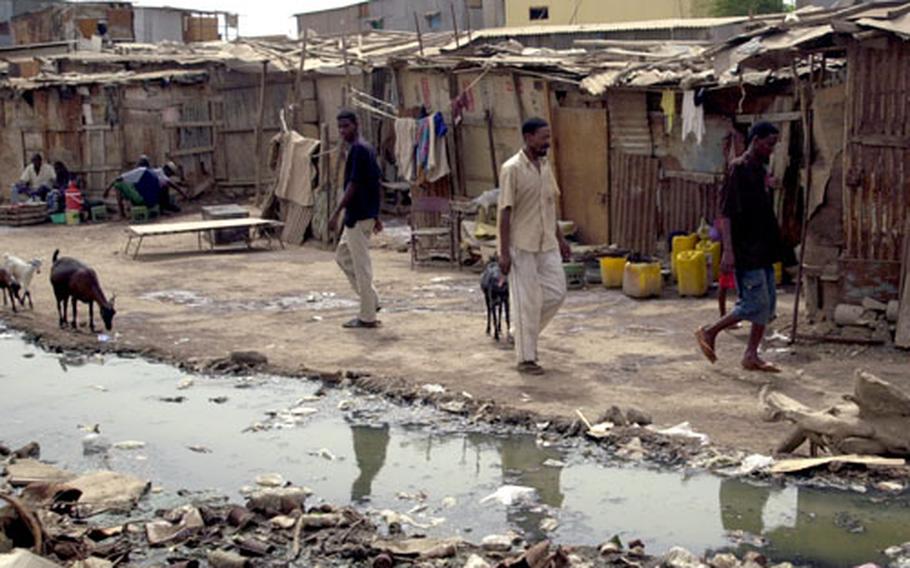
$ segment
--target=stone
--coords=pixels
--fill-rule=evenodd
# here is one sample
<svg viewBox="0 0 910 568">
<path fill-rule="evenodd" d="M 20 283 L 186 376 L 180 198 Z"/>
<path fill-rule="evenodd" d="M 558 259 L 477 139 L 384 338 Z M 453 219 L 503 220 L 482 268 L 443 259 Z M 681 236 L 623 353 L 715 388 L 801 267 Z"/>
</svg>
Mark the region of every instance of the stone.
<svg viewBox="0 0 910 568">
<path fill-rule="evenodd" d="M 491 565 L 485 560 L 481 557 L 473 553 L 467 560 L 463 568 L 490 568 Z"/>
<path fill-rule="evenodd" d="M 607 409 L 597 422 L 601 423 L 605 422 L 609 422 L 617 426 L 624 426 L 628 425 L 627 419 L 620 408 L 614 405 Z"/>
<path fill-rule="evenodd" d="M 512 538 L 506 535 L 488 535 L 482 539 L 481 546 L 484 550 L 494 552 L 508 552 L 512 547 Z"/>
<path fill-rule="evenodd" d="M 268 360 L 266 356 L 256 351 L 232 351 L 230 354 L 230 359 L 234 364 L 251 367 L 267 366 Z"/>
<path fill-rule="evenodd" d="M 673 547 L 661 558 L 661 566 L 668 568 L 702 568 L 706 566 L 696 555 L 684 548 L 680 547 Z"/>
<path fill-rule="evenodd" d="M 754 551 L 748 551 L 743 557 L 743 563 L 747 564 L 751 562 L 760 566 L 767 566 L 768 561 L 766 557 L 762 554 L 758 552 L 753 550 Z"/>
<path fill-rule="evenodd" d="M 714 568 L 736 568 L 741 565 L 738 559 L 734 555 L 727 553 L 720 554 L 717 554 L 708 561 L 708 565 Z"/>
<path fill-rule="evenodd" d="M 639 409 L 632 407 L 626 408 L 625 416 L 629 423 L 634 425 L 645 426 L 649 425 L 653 423 L 652 417 Z"/>
</svg>

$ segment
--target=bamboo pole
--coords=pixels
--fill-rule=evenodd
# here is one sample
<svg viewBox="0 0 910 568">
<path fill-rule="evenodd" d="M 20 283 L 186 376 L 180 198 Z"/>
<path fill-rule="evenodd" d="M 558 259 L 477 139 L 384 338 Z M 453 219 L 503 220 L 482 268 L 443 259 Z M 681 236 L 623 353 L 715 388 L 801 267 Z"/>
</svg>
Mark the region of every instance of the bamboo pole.
<svg viewBox="0 0 910 568">
<path fill-rule="evenodd" d="M 413 12 L 413 14 L 418 41 L 419 51 L 421 57 L 425 56 L 424 52 L 423 39 L 418 17 L 416 12 Z"/>
<path fill-rule="evenodd" d="M 459 39 L 459 33 L 454 2 L 450 2 L 450 10 L 451 12 L 453 29 L 456 48 L 460 48 Z"/>
<path fill-rule="evenodd" d="M 266 77 L 268 69 L 268 61 L 263 61 L 260 84 L 258 117 L 255 135 L 256 137 L 255 141 L 256 151 L 255 179 L 256 195 L 255 201 L 258 206 L 261 198 L 262 154 L 262 135 L 264 123 L 265 92 L 266 82 Z"/>
</svg>

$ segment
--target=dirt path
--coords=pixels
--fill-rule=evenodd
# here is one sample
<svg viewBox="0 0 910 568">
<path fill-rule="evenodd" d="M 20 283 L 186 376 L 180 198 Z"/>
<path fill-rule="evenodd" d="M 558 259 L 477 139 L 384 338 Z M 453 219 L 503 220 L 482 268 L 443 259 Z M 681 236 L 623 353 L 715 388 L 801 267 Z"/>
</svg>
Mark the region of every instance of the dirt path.
<svg viewBox="0 0 910 568">
<path fill-rule="evenodd" d="M 97 339 L 84 328 L 76 333 L 59 330 L 52 292 L 48 279 L 50 257 L 55 247 L 96 267 L 107 293 L 117 293 L 116 341 L 132 348 L 152 348 L 178 360 L 219 357 L 232 350 L 259 350 L 281 369 L 358 370 L 386 377 L 401 377 L 418 384 L 434 383 L 522 409 L 568 415 L 578 408 L 593 417 L 612 405 L 635 406 L 651 414 L 660 426 L 689 421 L 694 429 L 709 434 L 712 442 L 765 453 L 786 433 L 786 425 L 762 423 L 757 408 L 757 392 L 769 381 L 794 398 L 816 407 L 835 402 L 852 389 L 853 372 L 865 368 L 906 389 L 910 389 L 910 355 L 893 349 L 801 345 L 791 349 L 778 342 L 769 344 L 768 358 L 786 369 L 777 377 L 741 371 L 738 364 L 747 329 L 726 334 L 719 340 L 719 364 L 709 366 L 696 349 L 691 331 L 716 317 L 715 299 L 630 300 L 617 291 L 595 288 L 574 292 L 542 340 L 542 363 L 551 371 L 543 378 L 522 377 L 513 370 L 513 353 L 484 335 L 485 315 L 475 273 L 443 269 L 410 270 L 407 254 L 396 253 L 388 235 L 374 252 L 374 271 L 383 306 L 381 330 L 346 331 L 339 326 L 356 311 L 355 299 L 330 252 L 311 246 L 284 250 L 197 254 L 194 237 L 188 235 L 148 240 L 138 261 L 123 256 L 123 224 L 73 227 L 45 226 L 22 229 L 0 228 L 0 252 L 43 257 L 47 265 L 33 285 L 35 313 L 1 314 L 14 324 L 59 339 L 97 346 Z M 780 326 L 788 323 L 793 294 L 785 291 L 781 299 Z"/>
</svg>

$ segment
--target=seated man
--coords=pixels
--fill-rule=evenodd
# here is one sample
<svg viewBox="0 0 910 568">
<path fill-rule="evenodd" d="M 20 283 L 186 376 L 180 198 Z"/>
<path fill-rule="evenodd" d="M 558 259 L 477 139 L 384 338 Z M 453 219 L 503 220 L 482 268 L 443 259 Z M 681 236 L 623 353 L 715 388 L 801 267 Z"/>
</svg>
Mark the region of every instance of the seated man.
<svg viewBox="0 0 910 568">
<path fill-rule="evenodd" d="M 162 211 L 179 212 L 180 208 L 170 196 L 169 189 L 173 189 L 178 193 L 186 200 L 188 197 L 179 181 L 178 168 L 174 162 L 169 161 L 161 168 L 155 168 L 152 170 L 158 177 L 160 185 L 159 204 Z"/>
<path fill-rule="evenodd" d="M 157 203 L 157 194 L 159 193 L 157 177 L 147 168 L 139 167 L 124 173 L 113 181 L 106 189 L 103 195 L 105 200 L 113 189 L 117 191 L 117 197 L 118 207 L 121 217 L 127 218 L 125 203 L 129 203 L 130 207 L 142 206 L 151 207 Z M 147 197 L 151 198 L 148 202 Z"/>
<path fill-rule="evenodd" d="M 45 202 L 48 192 L 53 188 L 56 178 L 56 173 L 50 165 L 43 162 L 42 156 L 37 153 L 32 156 L 31 162 L 24 170 L 19 180 L 13 187 L 11 193 L 11 199 L 13 203 L 22 202 L 33 198 Z"/>
</svg>

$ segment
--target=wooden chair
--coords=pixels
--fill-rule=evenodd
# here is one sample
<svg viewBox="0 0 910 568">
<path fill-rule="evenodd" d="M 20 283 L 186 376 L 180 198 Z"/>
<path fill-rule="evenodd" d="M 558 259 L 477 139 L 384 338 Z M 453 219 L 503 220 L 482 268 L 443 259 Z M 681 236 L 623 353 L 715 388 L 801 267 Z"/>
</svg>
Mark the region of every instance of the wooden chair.
<svg viewBox="0 0 910 568">
<path fill-rule="evenodd" d="M 411 269 L 419 262 L 430 260 L 435 256 L 447 256 L 452 263 L 457 261 L 455 250 L 455 236 L 451 213 L 451 205 L 449 199 L 442 197 L 414 196 L 413 191 L 409 219 L 411 234 L 410 241 Z M 430 219 L 431 226 L 418 226 L 417 220 Z"/>
</svg>

